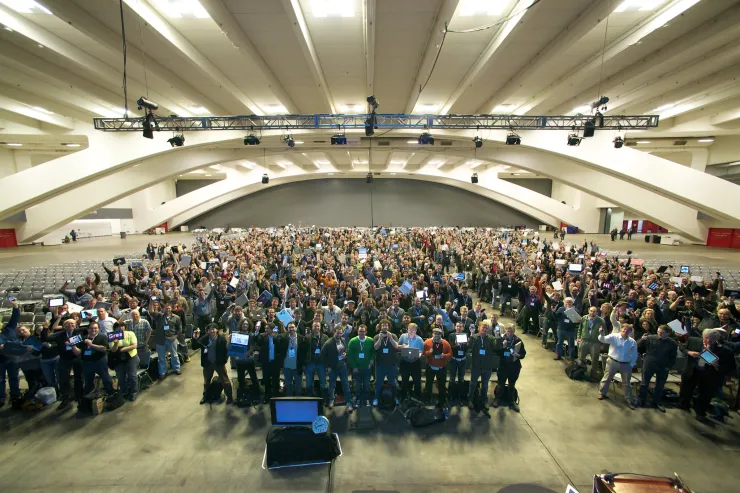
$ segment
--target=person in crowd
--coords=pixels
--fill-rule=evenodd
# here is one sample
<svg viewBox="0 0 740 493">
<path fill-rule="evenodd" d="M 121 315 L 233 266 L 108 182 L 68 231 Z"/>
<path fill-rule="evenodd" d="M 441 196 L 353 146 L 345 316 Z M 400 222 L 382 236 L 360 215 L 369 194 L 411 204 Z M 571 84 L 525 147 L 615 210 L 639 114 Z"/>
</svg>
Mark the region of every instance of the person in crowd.
<svg viewBox="0 0 740 493">
<path fill-rule="evenodd" d="M 529 287 L 529 289 L 525 297 L 525 302 L 522 311 L 522 315 L 523 325 L 522 329 L 524 334 L 532 333 L 536 335 L 539 330 L 539 317 L 542 312 L 543 305 L 541 297 L 538 293 L 537 287 L 533 285 Z"/>
<path fill-rule="evenodd" d="M 378 324 L 379 332 L 374 338 L 375 362 L 375 393 L 373 402 L 373 406 L 378 406 L 383 384 L 386 379 L 392 390 L 395 398 L 398 405 L 397 393 L 398 395 L 397 382 L 397 369 L 396 354 L 398 350 L 398 340 L 396 336 L 390 332 L 390 322 L 386 319 L 382 319 Z"/>
<path fill-rule="evenodd" d="M 679 405 L 681 409 L 690 410 L 692 401 L 697 420 L 706 421 L 706 415 L 711 400 L 721 388 L 726 376 L 734 370 L 736 366 L 733 351 L 720 342 L 724 332 L 720 329 L 704 329 L 701 338 L 690 337 L 682 350 L 688 358 L 682 376 L 679 397 Z M 694 395 L 697 388 L 698 395 Z"/>
<path fill-rule="evenodd" d="M 40 363 L 42 374 L 47 385 L 55 389 L 57 396 L 60 394 L 59 389 L 58 367 L 60 356 L 56 345 L 49 344 L 48 346 L 45 344 L 53 340 L 52 328 L 49 321 L 44 321 L 42 325 L 36 327 L 36 335 L 41 343 L 40 356 Z"/>
<path fill-rule="evenodd" d="M 322 349 L 322 358 L 329 370 L 329 399 L 328 408 L 332 410 L 335 400 L 335 390 L 337 378 L 341 379 L 344 396 L 348 413 L 352 413 L 353 410 L 348 379 L 347 354 L 347 344 L 344 339 L 341 327 L 336 327 L 332 338 L 327 341 Z"/>
<path fill-rule="evenodd" d="M 564 350 L 564 342 L 566 339 L 568 343 L 569 359 L 574 361 L 576 353 L 576 346 L 575 342 L 576 338 L 578 325 L 566 313 L 567 310 L 575 308 L 573 297 L 566 297 L 564 301 L 564 306 L 560 306 L 553 314 L 554 319 L 557 320 L 557 339 L 555 360 L 561 360 Z"/>
<path fill-rule="evenodd" d="M 304 358 L 305 363 L 306 389 L 307 394 L 315 396 L 314 386 L 315 376 L 318 376 L 321 395 L 328 403 L 326 366 L 322 358 L 321 351 L 329 338 L 326 334 L 321 331 L 321 325 L 318 321 L 314 321 L 310 333 L 306 338 Z"/>
<path fill-rule="evenodd" d="M 159 302 L 152 302 L 151 316 L 154 327 L 153 334 L 157 352 L 158 371 L 159 379 L 162 380 L 167 376 L 167 353 L 170 353 L 170 364 L 173 371 L 177 376 L 182 374 L 179 357 L 177 349 L 178 343 L 178 337 L 183 331 L 182 322 L 178 316 L 173 314 L 171 305 L 165 304 L 160 312 Z"/>
<path fill-rule="evenodd" d="M 220 321 L 223 328 L 226 334 L 230 334 L 234 332 L 238 332 L 243 321 L 246 320 L 241 306 L 235 304 L 231 304 L 226 311 L 223 312 Z"/>
<path fill-rule="evenodd" d="M 501 401 L 501 397 L 504 396 L 508 399 L 510 409 L 519 413 L 518 391 L 516 389 L 516 383 L 518 379 L 522 368 L 521 361 L 526 355 L 526 349 L 523 342 L 515 333 L 515 325 L 509 324 L 498 345 L 497 349 L 500 360 L 497 375 L 498 380 L 493 403 L 494 408 L 498 407 Z"/>
<path fill-rule="evenodd" d="M 138 346 L 138 341 L 134 332 L 126 330 L 117 321 L 112 327 L 111 332 L 123 331 L 123 338 L 114 340 L 109 346 L 111 357 L 116 358 L 115 371 L 117 376 L 119 387 L 119 393 L 125 398 L 132 402 L 136 400 L 139 391 L 138 384 L 137 372 L 140 360 L 137 350 Z"/>
<path fill-rule="evenodd" d="M 588 311 L 588 315 L 582 318 L 578 326 L 576 343 L 578 344 L 579 352 L 579 358 L 582 362 L 586 362 L 586 356 L 590 354 L 591 362 L 590 376 L 591 380 L 595 380 L 598 369 L 600 347 L 600 343 L 598 337 L 605 325 L 604 319 L 598 316 L 598 310 L 596 306 L 591 306 Z"/>
<path fill-rule="evenodd" d="M 85 285 L 79 285 L 73 290 L 67 288 L 72 281 L 66 281 L 59 290 L 60 293 L 68 298 L 69 301 L 73 303 L 84 307 L 88 307 L 89 301 L 94 298 L 86 291 Z"/>
<path fill-rule="evenodd" d="M 219 333 L 217 324 L 212 323 L 207 326 L 207 333 L 201 340 L 200 335 L 200 328 L 195 328 L 193 335 L 193 347 L 202 349 L 201 360 L 201 365 L 203 369 L 204 385 L 203 396 L 199 404 L 204 404 L 207 402 L 206 391 L 212 380 L 215 371 L 223 386 L 227 404 L 233 404 L 233 392 L 231 383 L 226 366 L 228 359 L 228 342 L 225 336 Z"/>
<path fill-rule="evenodd" d="M 300 396 L 302 393 L 302 376 L 300 372 L 303 368 L 304 354 L 300 349 L 305 349 L 303 336 L 299 336 L 296 332 L 296 327 L 294 322 L 287 323 L 287 332 L 279 336 L 278 341 L 282 348 L 280 352 L 284 355 L 282 364 L 285 386 L 285 391 L 287 396 Z"/>
<path fill-rule="evenodd" d="M 81 357 L 81 362 L 84 379 L 84 394 L 88 394 L 94 390 L 94 379 L 96 375 L 100 377 L 105 391 L 109 395 L 115 393 L 112 382 L 108 369 L 107 353 L 109 345 L 108 337 L 100 333 L 100 330 L 97 322 L 91 322 L 88 327 L 88 333 L 81 346 L 72 346 L 72 351 L 76 356 Z"/>
<path fill-rule="evenodd" d="M 461 405 L 463 401 L 470 395 L 464 387 L 465 381 L 465 374 L 467 366 L 467 357 L 471 334 L 465 333 L 464 322 L 458 321 L 455 325 L 455 331 L 451 333 L 447 337 L 447 341 L 450 345 L 452 352 L 452 356 L 449 362 L 449 372 L 450 376 L 449 385 L 449 395 L 451 405 Z M 481 326 L 488 325 L 488 321 L 484 321 Z"/>
<path fill-rule="evenodd" d="M 56 332 L 49 342 L 44 343 L 45 347 L 49 348 L 53 345 L 58 349 L 60 357 L 58 369 L 59 374 L 60 402 L 58 410 L 62 411 L 70 405 L 73 399 L 78 402 L 83 398 L 83 369 L 81 355 L 81 351 L 84 347 L 83 340 L 84 332 L 77 327 L 74 319 L 66 319 L 63 325 L 63 330 Z M 74 374 L 74 394 L 70 388 L 70 373 Z"/>
<path fill-rule="evenodd" d="M 367 337 L 367 327 L 362 323 L 358 328 L 358 335 L 350 339 L 347 348 L 347 363 L 351 369 L 355 392 L 355 407 L 359 407 L 362 405 L 369 405 L 371 365 L 375 358 L 375 348 L 373 340 Z"/>
<path fill-rule="evenodd" d="M 238 389 L 246 389 L 246 375 L 248 372 L 250 379 L 250 392 L 254 401 L 259 401 L 260 388 L 256 370 L 254 353 L 258 348 L 258 332 L 253 330 L 250 320 L 242 317 L 241 321 L 235 332 L 240 334 L 249 336 L 248 347 L 244 357 L 231 356 L 231 360 L 234 364 L 237 374 Z"/>
<path fill-rule="evenodd" d="M 409 322 L 406 332 L 402 333 L 398 340 L 399 347 L 415 349 L 418 351 L 413 351 L 403 354 L 400 362 L 401 384 L 400 395 L 403 399 L 409 395 L 409 379 L 413 379 L 413 397 L 417 399 L 421 399 L 421 359 L 424 349 L 424 342 L 422 338 L 417 335 L 418 325 Z M 404 318 L 410 319 L 410 317 L 406 316 Z"/>
<path fill-rule="evenodd" d="M 456 360 L 462 355 L 469 353 L 471 357 L 471 372 L 470 385 L 468 391 L 468 405 L 472 410 L 474 406 L 473 398 L 479 378 L 481 382 L 480 393 L 481 403 L 484 409 L 488 410 L 488 389 L 497 353 L 496 345 L 497 341 L 495 337 L 490 334 L 490 325 L 487 321 L 483 321 L 478 328 L 479 332 L 472 337 L 468 344 L 464 344 L 465 352 L 453 347 L 453 358 L 450 363 Z"/>
<path fill-rule="evenodd" d="M 618 334 L 605 334 L 605 329 L 602 327 L 598 338 L 601 343 L 609 344 L 608 358 L 606 364 L 605 372 L 600 384 L 598 399 L 603 400 L 607 395 L 611 383 L 617 373 L 620 374 L 623 384 L 625 401 L 628 407 L 634 411 L 635 407 L 632 396 L 632 388 L 631 384 L 632 370 L 636 364 L 638 356 L 637 345 L 635 341 L 631 336 L 633 331 L 632 326 L 628 324 L 622 325 Z"/>
<path fill-rule="evenodd" d="M 277 342 L 278 331 L 273 329 L 264 329 L 260 334 L 258 339 L 259 355 L 259 361 L 262 367 L 262 374 L 264 390 L 265 393 L 263 403 L 268 403 L 272 397 L 277 397 L 279 392 L 280 376 L 280 369 L 285 356 L 281 353 L 282 345 Z"/>
<path fill-rule="evenodd" d="M 642 373 L 642 379 L 639 391 L 639 402 L 641 407 L 645 407 L 647 403 L 648 388 L 653 376 L 655 376 L 655 385 L 652 402 L 653 406 L 665 414 L 665 407 L 661 404 L 664 386 L 669 374 L 670 369 L 675 365 L 678 349 L 676 341 L 670 338 L 672 331 L 667 325 L 659 325 L 656 335 L 643 334 L 638 343 L 638 352 L 644 355 Z"/>
<path fill-rule="evenodd" d="M 20 397 L 21 393 L 20 389 L 18 368 L 16 360 L 9 355 L 5 355 L 4 347 L 7 342 L 12 342 L 17 341 L 17 328 L 20 317 L 20 309 L 16 300 L 11 301 L 12 308 L 12 312 L 9 320 L 3 327 L 0 333 L 0 407 L 4 406 L 6 401 L 6 374 L 10 389 L 10 400 Z"/>
<path fill-rule="evenodd" d="M 424 345 L 424 356 L 427 362 L 426 375 L 426 381 L 424 394 L 425 402 L 431 402 L 433 386 L 435 379 L 437 383 L 438 397 L 436 407 L 439 409 L 444 409 L 446 405 L 446 395 L 447 365 L 452 356 L 452 349 L 448 341 L 443 338 L 444 333 L 443 329 L 437 327 L 433 329 L 432 338 L 425 340 Z"/>
<path fill-rule="evenodd" d="M 212 322 L 212 309 L 211 304 L 214 294 L 214 290 L 211 285 L 211 289 L 207 296 L 204 288 L 200 287 L 197 292 L 197 297 L 193 304 L 193 314 L 197 320 L 196 325 L 199 329 L 204 330 L 206 326 Z"/>
</svg>

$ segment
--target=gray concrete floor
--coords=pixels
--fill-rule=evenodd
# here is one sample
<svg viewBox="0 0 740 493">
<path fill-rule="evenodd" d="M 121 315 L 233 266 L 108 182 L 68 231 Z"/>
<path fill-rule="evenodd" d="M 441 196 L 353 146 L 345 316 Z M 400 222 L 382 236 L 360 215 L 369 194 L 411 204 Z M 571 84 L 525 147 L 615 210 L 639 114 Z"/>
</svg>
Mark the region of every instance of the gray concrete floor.
<svg viewBox="0 0 740 493">
<path fill-rule="evenodd" d="M 344 454 L 333 467 L 333 492 L 381 491 L 411 493 L 437 491 L 530 493 L 551 491 L 563 492 L 567 483 L 589 492 L 593 474 L 606 470 L 662 475 L 678 472 L 695 491 L 705 493 L 736 491 L 736 465 L 740 450 L 740 419 L 735 411 L 727 424 L 700 424 L 686 413 L 671 408 L 665 415 L 651 409 L 628 410 L 617 394 L 602 403 L 596 399 L 596 384 L 567 380 L 562 362 L 552 361 L 552 352 L 542 349 L 536 339 L 525 336 L 528 353 L 518 386 L 521 400 L 521 414 L 505 409 L 491 410 L 492 419 L 471 415 L 467 409 L 453 409 L 447 423 L 416 430 L 405 423 L 400 414 L 375 411 L 376 429 L 350 432 L 344 407 L 328 411 L 334 432 L 339 433 Z M 276 492 L 326 492 L 330 469 L 324 466 L 269 472 L 261 468 L 270 410 L 265 406 L 244 410 L 234 407 L 197 405 L 202 391 L 202 375 L 197 354 L 179 377 L 173 376 L 145 391 L 136 402 L 97 417 L 81 417 L 72 410 L 58 414 L 55 405 L 31 415 L 0 409 L 0 475 L 3 493 L 48 490 L 62 492 L 169 491 L 233 491 L 249 489 Z M 118 252 L 142 247 L 154 237 L 92 239 L 55 247 L 25 247 L 0 251 L 0 267 L 53 263 L 82 258 L 107 258 Z M 738 253 L 699 247 L 663 247 L 633 241 L 636 252 L 638 243 L 646 252 L 670 249 L 670 256 L 698 256 L 737 266 Z"/>
</svg>

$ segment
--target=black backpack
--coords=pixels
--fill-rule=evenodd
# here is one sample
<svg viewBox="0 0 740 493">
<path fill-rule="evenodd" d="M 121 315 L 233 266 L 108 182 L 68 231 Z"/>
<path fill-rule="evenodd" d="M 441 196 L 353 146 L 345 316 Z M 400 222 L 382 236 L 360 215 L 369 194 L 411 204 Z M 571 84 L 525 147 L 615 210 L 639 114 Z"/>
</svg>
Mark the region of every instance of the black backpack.
<svg viewBox="0 0 740 493">
<path fill-rule="evenodd" d="M 205 396 L 206 402 L 210 404 L 217 403 L 221 401 L 224 388 L 220 378 L 214 377 L 206 389 Z"/>
<path fill-rule="evenodd" d="M 393 388 L 389 384 L 385 383 L 382 388 L 379 400 L 379 408 L 383 410 L 392 411 L 394 410 L 396 406 Z"/>
<path fill-rule="evenodd" d="M 570 366 L 566 367 L 565 372 L 568 377 L 572 380 L 584 380 L 587 372 L 587 366 L 579 360 L 575 360 Z"/>
<path fill-rule="evenodd" d="M 423 427 L 445 421 L 445 416 L 443 411 L 439 409 L 429 409 L 421 402 L 412 398 L 408 398 L 400 406 L 401 412 L 408 423 L 415 427 Z"/>
</svg>

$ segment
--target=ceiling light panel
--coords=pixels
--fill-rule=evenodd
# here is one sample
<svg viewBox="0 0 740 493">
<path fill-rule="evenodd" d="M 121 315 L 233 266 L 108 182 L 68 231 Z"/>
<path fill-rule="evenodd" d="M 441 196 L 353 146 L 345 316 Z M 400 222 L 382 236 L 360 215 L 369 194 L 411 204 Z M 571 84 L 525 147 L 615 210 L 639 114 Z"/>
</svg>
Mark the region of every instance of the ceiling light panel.
<svg viewBox="0 0 740 493">
<path fill-rule="evenodd" d="M 159 12 L 169 18 L 177 18 L 188 17 L 202 19 L 209 19 L 210 17 L 206 10 L 202 6 L 198 0 L 154 0 L 154 4 Z"/>
<path fill-rule="evenodd" d="M 335 17 L 341 17 L 350 18 L 355 16 L 355 6 L 356 0 L 311 0 L 311 7 L 313 16 L 318 18 Z"/>
<path fill-rule="evenodd" d="M 14 10 L 19 13 L 26 14 L 47 14 L 51 16 L 52 12 L 42 5 L 41 5 L 34 0 L 0 0 L 0 3 Z"/>
<path fill-rule="evenodd" d="M 457 14 L 462 17 L 477 16 L 500 16 L 511 2 L 510 0 L 460 0 L 457 10 Z"/>
<path fill-rule="evenodd" d="M 655 9 L 665 2 L 665 0 L 623 0 L 614 11 L 618 13 L 620 12 L 635 11 L 650 11 Z"/>
</svg>

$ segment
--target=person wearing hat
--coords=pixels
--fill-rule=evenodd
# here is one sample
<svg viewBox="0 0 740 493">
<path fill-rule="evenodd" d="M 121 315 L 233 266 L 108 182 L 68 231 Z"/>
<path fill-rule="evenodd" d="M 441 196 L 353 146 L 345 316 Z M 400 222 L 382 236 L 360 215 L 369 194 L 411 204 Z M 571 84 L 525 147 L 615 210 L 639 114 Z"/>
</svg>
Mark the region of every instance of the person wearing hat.
<svg viewBox="0 0 740 493">
<path fill-rule="evenodd" d="M 452 350 L 449 342 L 443 339 L 444 330 L 436 326 L 432 331 L 432 338 L 428 339 L 424 343 L 424 355 L 427 360 L 425 394 L 425 401 L 431 401 L 432 387 L 436 378 L 439 395 L 436 407 L 442 409 L 445 407 L 446 397 L 447 364 L 452 356 Z"/>
</svg>

